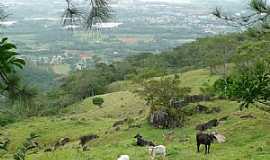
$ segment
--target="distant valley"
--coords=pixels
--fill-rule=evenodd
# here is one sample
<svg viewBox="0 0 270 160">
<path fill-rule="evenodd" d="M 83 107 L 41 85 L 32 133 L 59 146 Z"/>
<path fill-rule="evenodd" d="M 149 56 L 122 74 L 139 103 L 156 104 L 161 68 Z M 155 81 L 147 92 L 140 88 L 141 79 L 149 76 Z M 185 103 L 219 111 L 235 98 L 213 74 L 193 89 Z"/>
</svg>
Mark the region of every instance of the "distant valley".
<svg viewBox="0 0 270 160">
<path fill-rule="evenodd" d="M 136 54 L 143 52 L 150 52 L 159 53 L 166 50 L 171 49 L 184 43 L 192 41 L 199 37 L 204 37 L 220 33 L 237 31 L 237 29 L 217 20 L 210 12 L 217 6 L 231 5 L 232 12 L 235 5 L 242 5 L 244 11 L 246 4 L 227 0 L 229 2 L 208 0 L 208 1 L 189 0 L 177 1 L 154 0 L 148 1 L 142 0 L 138 1 L 124 0 L 117 0 L 112 1 L 113 17 L 110 22 L 102 24 L 96 25 L 96 30 L 92 31 L 86 31 L 75 26 L 73 32 L 66 30 L 61 24 L 61 15 L 65 7 L 65 0 L 56 0 L 51 3 L 47 3 L 47 1 L 30 0 L 26 1 L 20 0 L 4 0 L 4 4 L 8 6 L 6 10 L 12 14 L 6 22 L 2 22 L 1 32 L 11 40 L 17 44 L 19 50 L 23 57 L 36 64 L 61 65 L 69 66 L 67 70 L 80 69 L 93 66 L 94 61 L 99 60 L 108 63 L 120 60 L 129 55 Z M 40 8 L 35 8 L 31 6 L 40 6 Z"/>
</svg>

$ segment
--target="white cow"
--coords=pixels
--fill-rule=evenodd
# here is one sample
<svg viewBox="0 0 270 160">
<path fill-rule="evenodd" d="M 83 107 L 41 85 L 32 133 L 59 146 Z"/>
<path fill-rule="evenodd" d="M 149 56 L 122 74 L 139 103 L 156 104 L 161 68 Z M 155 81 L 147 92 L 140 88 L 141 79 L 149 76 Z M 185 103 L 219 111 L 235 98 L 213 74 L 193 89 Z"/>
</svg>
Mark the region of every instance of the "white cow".
<svg viewBox="0 0 270 160">
<path fill-rule="evenodd" d="M 215 136 L 219 144 L 220 143 L 225 143 L 226 141 L 226 137 L 224 135 L 220 134 L 216 134 Z"/>
<path fill-rule="evenodd" d="M 117 160 L 130 160 L 128 155 L 120 155 Z"/>
<path fill-rule="evenodd" d="M 212 133 L 215 137 L 218 143 L 225 143 L 226 141 L 226 137 L 223 135 L 219 133 L 214 131 L 215 132 L 211 132 L 211 135 Z"/>
<path fill-rule="evenodd" d="M 162 145 L 159 145 L 154 147 L 152 146 L 151 146 L 148 148 L 149 152 L 150 155 L 152 160 L 154 160 L 157 155 L 160 156 L 164 157 L 162 158 L 165 159 L 166 153 L 166 147 Z"/>
</svg>

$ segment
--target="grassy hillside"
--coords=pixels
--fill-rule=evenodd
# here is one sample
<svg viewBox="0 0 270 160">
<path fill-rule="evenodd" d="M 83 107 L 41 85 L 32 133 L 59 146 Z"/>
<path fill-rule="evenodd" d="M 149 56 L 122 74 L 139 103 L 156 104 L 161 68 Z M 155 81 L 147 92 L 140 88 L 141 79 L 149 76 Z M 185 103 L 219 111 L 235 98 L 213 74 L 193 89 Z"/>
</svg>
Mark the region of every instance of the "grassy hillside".
<svg viewBox="0 0 270 160">
<path fill-rule="evenodd" d="M 192 94 L 195 94 L 200 92 L 200 88 L 204 86 L 204 84 L 212 84 L 217 80 L 219 76 L 210 74 L 209 70 L 205 69 L 197 69 L 199 70 L 188 71 L 190 72 L 178 73 L 178 74 L 181 80 L 181 85 L 184 87 L 190 87 L 192 90 Z M 136 90 L 140 86 L 136 84 L 129 80 L 125 81 L 119 81 L 112 83 L 109 85 L 107 87 L 108 92 L 128 91 L 132 91 Z M 158 79 L 161 77 L 156 77 L 153 79 Z M 175 76 L 173 75 L 169 75 L 168 77 Z"/>
<path fill-rule="evenodd" d="M 7 137 L 11 139 L 11 143 L 9 147 L 10 153 L 1 158 L 4 160 L 12 158 L 11 153 L 13 153 L 18 145 L 22 143 L 27 136 L 32 132 L 40 135 L 38 141 L 43 149 L 36 153 L 31 153 L 27 156 L 27 160 L 115 160 L 118 154 L 129 154 L 132 160 L 145 160 L 149 158 L 147 148 L 134 146 L 135 140 L 133 137 L 138 133 L 142 134 L 147 139 L 152 140 L 157 144 L 162 144 L 166 145 L 169 154 L 167 160 L 226 160 L 230 159 L 237 160 L 266 160 L 270 159 L 270 114 L 254 108 L 241 112 L 238 111 L 238 103 L 224 100 L 217 100 L 210 102 L 200 103 L 209 107 L 220 107 L 222 111 L 216 114 L 196 114 L 187 118 L 185 127 L 172 130 L 167 130 L 155 129 L 148 125 L 146 118 L 148 113 L 148 108 L 140 98 L 134 94 L 128 91 L 120 91 L 102 95 L 105 101 L 102 108 L 93 105 L 91 97 L 66 109 L 63 114 L 56 117 L 33 118 L 1 128 L 0 137 Z M 198 154 L 196 150 L 195 136 L 196 132 L 194 128 L 198 124 L 216 118 L 221 118 L 225 116 L 229 116 L 228 120 L 223 124 L 213 129 L 223 134 L 227 137 L 227 142 L 222 144 L 213 144 L 211 152 L 208 156 L 203 154 L 203 147 L 201 148 L 202 152 Z M 201 86 L 205 83 L 211 83 L 218 77 L 214 76 L 210 76 L 208 70 L 196 70 L 182 74 L 182 81 L 185 86 L 191 86 L 194 93 L 198 93 Z M 78 149 L 78 137 L 87 134 L 98 134 L 100 138 L 89 143 L 90 150 L 85 152 Z M 42 151 L 49 146 L 54 144 L 61 137 L 69 137 L 73 142 L 56 151 L 46 153 Z M 120 126 L 120 131 L 113 127 L 114 122 L 128 118 L 128 120 L 124 125 Z M 170 141 L 166 141 L 163 135 L 173 131 L 173 139 Z M 240 116 L 251 114 L 257 118 L 245 119 L 241 119 Z M 186 107 L 192 108 L 197 104 L 193 104 Z M 141 126 L 139 129 L 133 126 Z"/>
</svg>

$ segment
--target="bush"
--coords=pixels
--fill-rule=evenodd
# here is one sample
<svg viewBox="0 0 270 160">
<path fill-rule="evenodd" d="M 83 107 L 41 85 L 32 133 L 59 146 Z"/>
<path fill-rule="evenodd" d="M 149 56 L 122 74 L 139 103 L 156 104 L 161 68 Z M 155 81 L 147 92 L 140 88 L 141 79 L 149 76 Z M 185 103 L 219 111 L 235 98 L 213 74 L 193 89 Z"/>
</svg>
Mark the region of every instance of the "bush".
<svg viewBox="0 0 270 160">
<path fill-rule="evenodd" d="M 15 122 L 16 121 L 14 117 L 15 116 L 3 114 L 3 116 L 1 113 L 0 118 L 0 126 L 3 127 L 7 125 Z"/>
<path fill-rule="evenodd" d="M 34 147 L 38 147 L 36 146 L 35 146 L 33 142 L 34 142 L 35 139 L 39 137 L 40 136 L 35 135 L 37 134 L 31 133 L 29 138 L 27 138 L 23 144 L 21 145 L 23 146 L 18 147 L 15 154 L 13 156 L 14 160 L 25 160 L 26 158 L 27 152 L 33 148 Z"/>
<path fill-rule="evenodd" d="M 247 108 L 252 104 L 257 103 L 269 106 L 268 101 L 269 103 L 270 91 L 270 76 L 269 78 L 270 72 L 270 62 L 269 62 L 265 60 L 252 60 L 248 65 L 244 66 L 237 66 L 235 71 L 228 77 L 225 78 L 227 79 L 221 79 L 217 80 L 215 84 L 215 88 L 220 94 L 233 100 L 237 100 L 240 101 L 240 110 L 244 110 L 242 109 Z"/>
<path fill-rule="evenodd" d="M 215 96 L 216 92 L 215 90 L 215 86 L 213 86 L 207 83 L 205 83 L 204 82 L 203 87 L 200 88 L 200 90 L 203 95 L 210 96 Z"/>
<path fill-rule="evenodd" d="M 93 97 L 93 101 L 92 99 L 93 104 L 98 106 L 101 107 L 104 102 L 104 99 L 100 97 L 95 97 L 94 99 Z"/>
<path fill-rule="evenodd" d="M 161 77 L 161 79 L 146 81 L 142 84 L 143 88 L 143 90 L 138 91 L 139 95 L 141 95 L 151 107 L 150 114 L 150 123 L 154 126 L 160 128 L 171 128 L 182 127 L 184 122 L 184 118 L 185 116 L 182 110 L 182 108 L 175 108 L 171 106 L 170 105 L 171 100 L 174 98 L 178 98 L 180 99 L 184 97 L 190 93 L 191 89 L 186 87 L 182 87 L 180 86 L 181 84 L 180 77 L 177 75 L 173 77 Z"/>
</svg>

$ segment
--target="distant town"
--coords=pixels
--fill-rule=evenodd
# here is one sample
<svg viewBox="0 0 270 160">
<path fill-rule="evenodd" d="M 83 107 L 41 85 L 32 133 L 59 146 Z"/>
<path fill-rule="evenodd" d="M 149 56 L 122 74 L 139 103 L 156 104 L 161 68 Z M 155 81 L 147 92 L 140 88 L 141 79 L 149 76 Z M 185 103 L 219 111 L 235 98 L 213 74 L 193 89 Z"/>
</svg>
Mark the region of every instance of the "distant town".
<svg viewBox="0 0 270 160">
<path fill-rule="evenodd" d="M 43 56 L 25 55 L 21 55 L 20 58 L 24 59 L 29 62 L 30 62 L 35 65 L 52 65 L 50 66 L 58 65 L 62 65 L 64 64 L 69 65 L 71 70 L 81 70 L 92 67 L 94 66 L 95 62 L 100 61 L 100 58 L 95 55 L 92 53 L 77 53 L 80 51 L 72 50 L 67 50 L 63 53 L 65 54 L 53 55 Z"/>
</svg>

